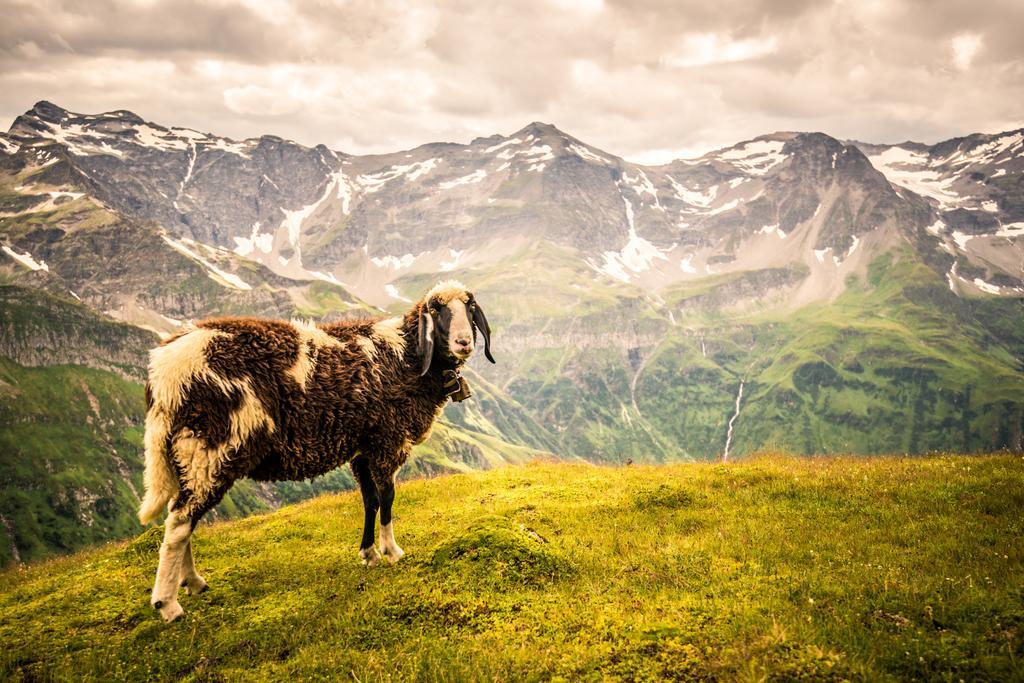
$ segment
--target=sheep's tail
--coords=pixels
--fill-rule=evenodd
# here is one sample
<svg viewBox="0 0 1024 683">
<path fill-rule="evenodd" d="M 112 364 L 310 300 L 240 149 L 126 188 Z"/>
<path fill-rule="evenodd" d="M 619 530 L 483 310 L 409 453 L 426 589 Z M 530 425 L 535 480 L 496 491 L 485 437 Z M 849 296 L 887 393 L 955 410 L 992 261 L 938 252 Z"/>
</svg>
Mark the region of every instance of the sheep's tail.
<svg viewBox="0 0 1024 683">
<path fill-rule="evenodd" d="M 170 429 L 170 416 L 162 406 L 153 402 L 148 382 L 146 388 L 147 409 L 144 441 L 145 449 L 145 469 L 144 478 L 145 494 L 138 513 L 139 520 L 144 525 L 156 520 L 165 509 L 169 501 L 178 493 L 179 485 L 178 480 L 169 460 L 170 455 L 167 451 L 168 437 Z"/>
</svg>

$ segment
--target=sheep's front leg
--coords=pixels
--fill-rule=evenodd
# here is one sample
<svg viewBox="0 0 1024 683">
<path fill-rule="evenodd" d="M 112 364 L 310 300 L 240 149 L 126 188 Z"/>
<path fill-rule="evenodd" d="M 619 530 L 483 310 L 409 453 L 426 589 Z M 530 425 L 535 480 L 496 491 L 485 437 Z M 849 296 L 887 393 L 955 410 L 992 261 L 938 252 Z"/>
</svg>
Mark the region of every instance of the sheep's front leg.
<svg viewBox="0 0 1024 683">
<path fill-rule="evenodd" d="M 374 543 L 377 512 L 379 508 L 379 500 L 377 491 L 370 473 L 368 461 L 365 456 L 358 456 L 350 462 L 353 474 L 360 487 L 364 508 L 364 529 L 360 547 L 359 556 L 365 566 L 372 567 L 379 563 L 381 557 Z"/>
<path fill-rule="evenodd" d="M 392 564 L 396 563 L 405 554 L 395 541 L 392 516 L 392 506 L 395 496 L 395 487 L 393 477 L 388 479 L 387 483 L 379 487 L 378 493 L 380 497 L 380 519 L 381 523 L 380 534 L 380 543 L 381 551 L 386 559 Z"/>
<path fill-rule="evenodd" d="M 173 621 L 183 614 L 183 610 L 178 603 L 177 598 L 184 556 L 192 531 L 192 520 L 179 512 L 171 511 L 166 518 L 164 537 L 159 553 L 159 565 L 151 598 L 151 605 L 160 611 L 163 618 L 168 622 Z"/>
<path fill-rule="evenodd" d="M 371 460 L 370 465 L 374 483 L 376 487 L 380 502 L 380 545 L 383 556 L 391 564 L 398 562 L 404 554 L 403 550 L 399 547 L 395 540 L 392 516 L 392 507 L 395 497 L 395 477 L 398 470 L 408 457 L 411 450 L 411 445 L 407 440 L 394 450 L 382 449 L 383 456 Z"/>
</svg>

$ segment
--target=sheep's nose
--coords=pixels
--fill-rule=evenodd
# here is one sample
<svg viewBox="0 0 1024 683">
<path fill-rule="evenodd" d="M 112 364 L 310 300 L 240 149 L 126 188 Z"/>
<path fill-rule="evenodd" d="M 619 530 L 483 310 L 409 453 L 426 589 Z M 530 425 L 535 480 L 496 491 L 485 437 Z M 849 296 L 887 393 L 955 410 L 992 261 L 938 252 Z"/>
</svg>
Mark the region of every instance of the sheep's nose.
<svg viewBox="0 0 1024 683">
<path fill-rule="evenodd" d="M 457 347 L 464 351 L 468 351 L 472 350 L 472 340 L 467 337 L 460 337 L 456 339 L 456 343 Z"/>
</svg>

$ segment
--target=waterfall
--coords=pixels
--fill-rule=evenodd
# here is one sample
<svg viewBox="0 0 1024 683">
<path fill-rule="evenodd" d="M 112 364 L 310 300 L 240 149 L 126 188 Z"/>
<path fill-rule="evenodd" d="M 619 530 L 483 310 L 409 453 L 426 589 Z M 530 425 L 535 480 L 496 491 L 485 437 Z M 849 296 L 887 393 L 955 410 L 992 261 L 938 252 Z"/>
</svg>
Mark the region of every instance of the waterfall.
<svg viewBox="0 0 1024 683">
<path fill-rule="evenodd" d="M 727 462 L 731 446 L 733 435 L 734 423 L 740 413 L 740 408 L 745 381 L 741 380 L 735 402 L 735 410 L 734 414 L 729 421 L 728 426 L 727 437 L 723 454 L 722 461 Z"/>
</svg>

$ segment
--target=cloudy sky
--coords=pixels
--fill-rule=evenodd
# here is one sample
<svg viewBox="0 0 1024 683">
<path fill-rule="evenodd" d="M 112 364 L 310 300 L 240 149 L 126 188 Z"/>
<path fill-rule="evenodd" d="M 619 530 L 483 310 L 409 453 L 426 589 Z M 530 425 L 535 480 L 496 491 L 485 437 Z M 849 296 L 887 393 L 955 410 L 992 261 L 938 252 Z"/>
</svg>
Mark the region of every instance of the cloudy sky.
<svg viewBox="0 0 1024 683">
<path fill-rule="evenodd" d="M 161 124 L 187 126 L 238 139 L 268 133 L 353 153 L 392 151 L 438 140 L 466 142 L 477 136 L 513 132 L 534 119 L 549 122 L 584 141 L 635 161 L 652 163 L 695 154 L 774 130 L 819 130 L 835 136 L 879 142 L 934 141 L 972 132 L 994 132 L 1024 126 L 1024 1 L 875 0 L 817 1 L 801 0 L 556 0 L 393 2 L 389 0 L 66 0 L 0 0 L 0 117 L 3 127 L 41 98 L 85 114 L 126 108 Z"/>
</svg>

